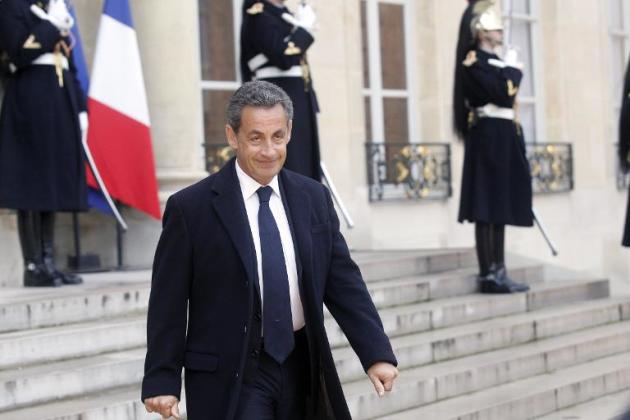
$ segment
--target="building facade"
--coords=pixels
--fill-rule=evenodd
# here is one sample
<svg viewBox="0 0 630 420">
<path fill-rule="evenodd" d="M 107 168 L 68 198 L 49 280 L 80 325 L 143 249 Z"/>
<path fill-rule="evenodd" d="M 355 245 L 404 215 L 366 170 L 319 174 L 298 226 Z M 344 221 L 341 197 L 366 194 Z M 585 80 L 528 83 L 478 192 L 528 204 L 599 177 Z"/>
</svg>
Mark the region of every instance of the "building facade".
<svg viewBox="0 0 630 420">
<path fill-rule="evenodd" d="M 310 0 L 318 15 L 316 43 L 308 55 L 321 110 L 319 118 L 322 157 L 356 225 L 344 231 L 352 249 L 399 249 L 473 246 L 474 241 L 472 225 L 457 224 L 463 146 L 451 131 L 454 57 L 459 20 L 467 2 L 463 0 Z M 615 287 L 623 288 L 630 275 L 629 251 L 620 246 L 627 195 L 626 180 L 617 174 L 615 142 L 623 74 L 630 50 L 630 4 L 622 0 L 505 0 L 499 5 L 525 66 L 526 77 L 519 94 L 519 114 L 529 146 L 536 191 L 534 205 L 561 254 L 554 260 L 536 229 L 507 229 L 507 250 L 575 269 L 592 271 L 613 278 Z M 223 132 L 225 102 L 240 83 L 238 41 L 242 0 L 188 0 L 175 3 L 164 0 L 131 0 L 141 50 L 148 96 L 161 202 L 173 192 L 204 177 L 227 157 Z M 161 224 L 136 212 L 125 210 L 131 228 L 123 238 L 124 262 L 130 266 L 149 266 Z M 116 264 L 116 238 L 113 220 L 93 213 L 80 216 L 83 251 L 99 253 L 105 266 Z M 22 267 L 14 215 L 4 210 L 0 215 L 0 285 L 19 285 Z M 87 56 L 91 63 L 102 5 L 102 0 L 74 0 Z M 58 228 L 60 260 L 74 252 L 70 217 L 63 217 Z"/>
</svg>

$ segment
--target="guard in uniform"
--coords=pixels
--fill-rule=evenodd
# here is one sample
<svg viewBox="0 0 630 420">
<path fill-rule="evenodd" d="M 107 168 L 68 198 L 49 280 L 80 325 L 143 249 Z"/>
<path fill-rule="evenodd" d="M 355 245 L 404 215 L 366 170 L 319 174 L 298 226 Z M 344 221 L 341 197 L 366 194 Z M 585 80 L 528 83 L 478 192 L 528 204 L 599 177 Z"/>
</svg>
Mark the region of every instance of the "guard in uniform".
<svg viewBox="0 0 630 420">
<path fill-rule="evenodd" d="M 621 171 L 625 174 L 630 172 L 630 61 L 626 70 L 619 124 L 619 162 Z M 630 247 L 630 195 L 629 193 L 625 225 L 623 234 L 622 245 L 626 247 Z"/>
<path fill-rule="evenodd" d="M 288 94 L 294 104 L 294 113 L 293 126 L 285 164 L 286 168 L 319 181 L 321 180 L 319 143 L 317 121 L 318 105 L 311 78 L 311 74 L 306 54 L 314 39 L 311 32 L 315 21 L 315 15 L 310 7 L 302 5 L 294 17 L 284 5 L 284 0 L 244 0 L 241 32 L 241 69 L 243 81 L 258 80 L 266 80 L 279 86 Z"/>
<path fill-rule="evenodd" d="M 470 3 L 462 19 L 456 59 L 454 102 L 454 128 L 457 135 L 465 141 L 465 152 L 459 214 L 459 222 L 469 221 L 475 223 L 475 239 L 480 271 L 479 276 L 480 289 L 484 293 L 508 293 L 526 291 L 529 286 L 514 281 L 508 277 L 504 260 L 505 225 L 533 226 L 531 176 L 522 131 L 515 114 L 515 101 L 522 75 L 515 50 L 508 50 L 503 61 L 494 51 L 502 45 L 502 21 L 494 11 L 494 2 L 479 0 Z"/>
<path fill-rule="evenodd" d="M 0 48 L 9 56 L 10 68 L 0 118 L 0 208 L 16 209 L 18 216 L 18 229 L 24 260 L 24 286 L 56 286 L 81 283 L 81 277 L 59 272 L 55 265 L 53 252 L 55 212 L 87 210 L 87 193 L 80 127 L 87 128 L 86 102 L 78 83 L 71 53 L 72 41 L 67 35 L 74 22 L 63 0 L 36 1 L 32 0 L 0 0 Z"/>
</svg>

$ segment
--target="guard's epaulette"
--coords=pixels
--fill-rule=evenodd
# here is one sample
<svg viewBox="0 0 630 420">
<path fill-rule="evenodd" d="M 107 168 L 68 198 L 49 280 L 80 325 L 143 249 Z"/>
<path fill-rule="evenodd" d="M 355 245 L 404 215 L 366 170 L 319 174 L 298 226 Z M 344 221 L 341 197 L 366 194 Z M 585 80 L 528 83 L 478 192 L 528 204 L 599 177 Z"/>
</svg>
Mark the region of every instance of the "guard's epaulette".
<svg viewBox="0 0 630 420">
<path fill-rule="evenodd" d="M 254 3 L 251 7 L 246 10 L 247 14 L 252 15 L 257 15 L 263 13 L 264 9 L 264 3 L 262 2 L 256 2 L 258 3 Z"/>
</svg>

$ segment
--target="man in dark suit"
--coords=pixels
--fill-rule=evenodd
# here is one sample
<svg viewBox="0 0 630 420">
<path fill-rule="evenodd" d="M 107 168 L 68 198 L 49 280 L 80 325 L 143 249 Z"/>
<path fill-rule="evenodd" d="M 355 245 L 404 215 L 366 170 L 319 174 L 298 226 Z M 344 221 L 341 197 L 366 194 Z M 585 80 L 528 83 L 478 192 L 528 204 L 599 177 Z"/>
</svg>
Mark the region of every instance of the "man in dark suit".
<svg viewBox="0 0 630 420">
<path fill-rule="evenodd" d="M 184 366 L 188 417 L 193 420 L 208 419 L 269 420 L 291 419 L 350 419 L 324 327 L 323 303 L 327 306 L 344 331 L 379 395 L 390 390 L 397 375 L 395 356 L 357 266 L 350 257 L 328 190 L 316 181 L 282 168 L 292 127 L 293 109 L 289 97 L 279 87 L 264 81 L 247 82 L 235 92 L 228 107 L 227 139 L 237 155 L 221 171 L 173 195 L 167 202 L 162 233 L 156 252 L 148 317 L 148 345 L 142 394 L 147 410 L 161 413 L 165 417 L 178 414 L 182 367 Z"/>
</svg>

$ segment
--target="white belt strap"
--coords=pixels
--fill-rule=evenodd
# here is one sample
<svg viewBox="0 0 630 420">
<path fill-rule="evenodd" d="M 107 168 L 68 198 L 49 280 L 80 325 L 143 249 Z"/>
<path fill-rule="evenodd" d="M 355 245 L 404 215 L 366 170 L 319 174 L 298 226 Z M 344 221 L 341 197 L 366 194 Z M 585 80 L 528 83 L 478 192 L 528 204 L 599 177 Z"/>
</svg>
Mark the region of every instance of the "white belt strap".
<svg viewBox="0 0 630 420">
<path fill-rule="evenodd" d="M 69 62 L 66 56 L 61 55 L 58 57 L 53 53 L 46 53 L 41 55 L 31 62 L 31 65 L 49 65 L 53 66 L 57 65 L 58 60 L 60 60 L 61 66 L 64 70 L 69 70 Z M 13 73 L 17 72 L 18 67 L 12 63 L 10 63 L 9 66 L 10 71 Z"/>
<path fill-rule="evenodd" d="M 301 66 L 294 66 L 287 70 L 282 70 L 276 67 L 268 67 L 260 69 L 255 72 L 256 79 L 276 78 L 289 77 L 303 77 L 303 71 Z"/>
<path fill-rule="evenodd" d="M 249 60 L 247 64 L 250 70 L 250 71 L 254 72 L 269 61 L 267 57 L 262 53 L 261 53 Z"/>
<path fill-rule="evenodd" d="M 515 120 L 515 114 L 514 109 L 510 108 L 503 108 L 491 103 L 482 107 L 476 108 L 477 113 L 478 117 L 483 118 L 497 118 L 511 120 Z"/>
</svg>

